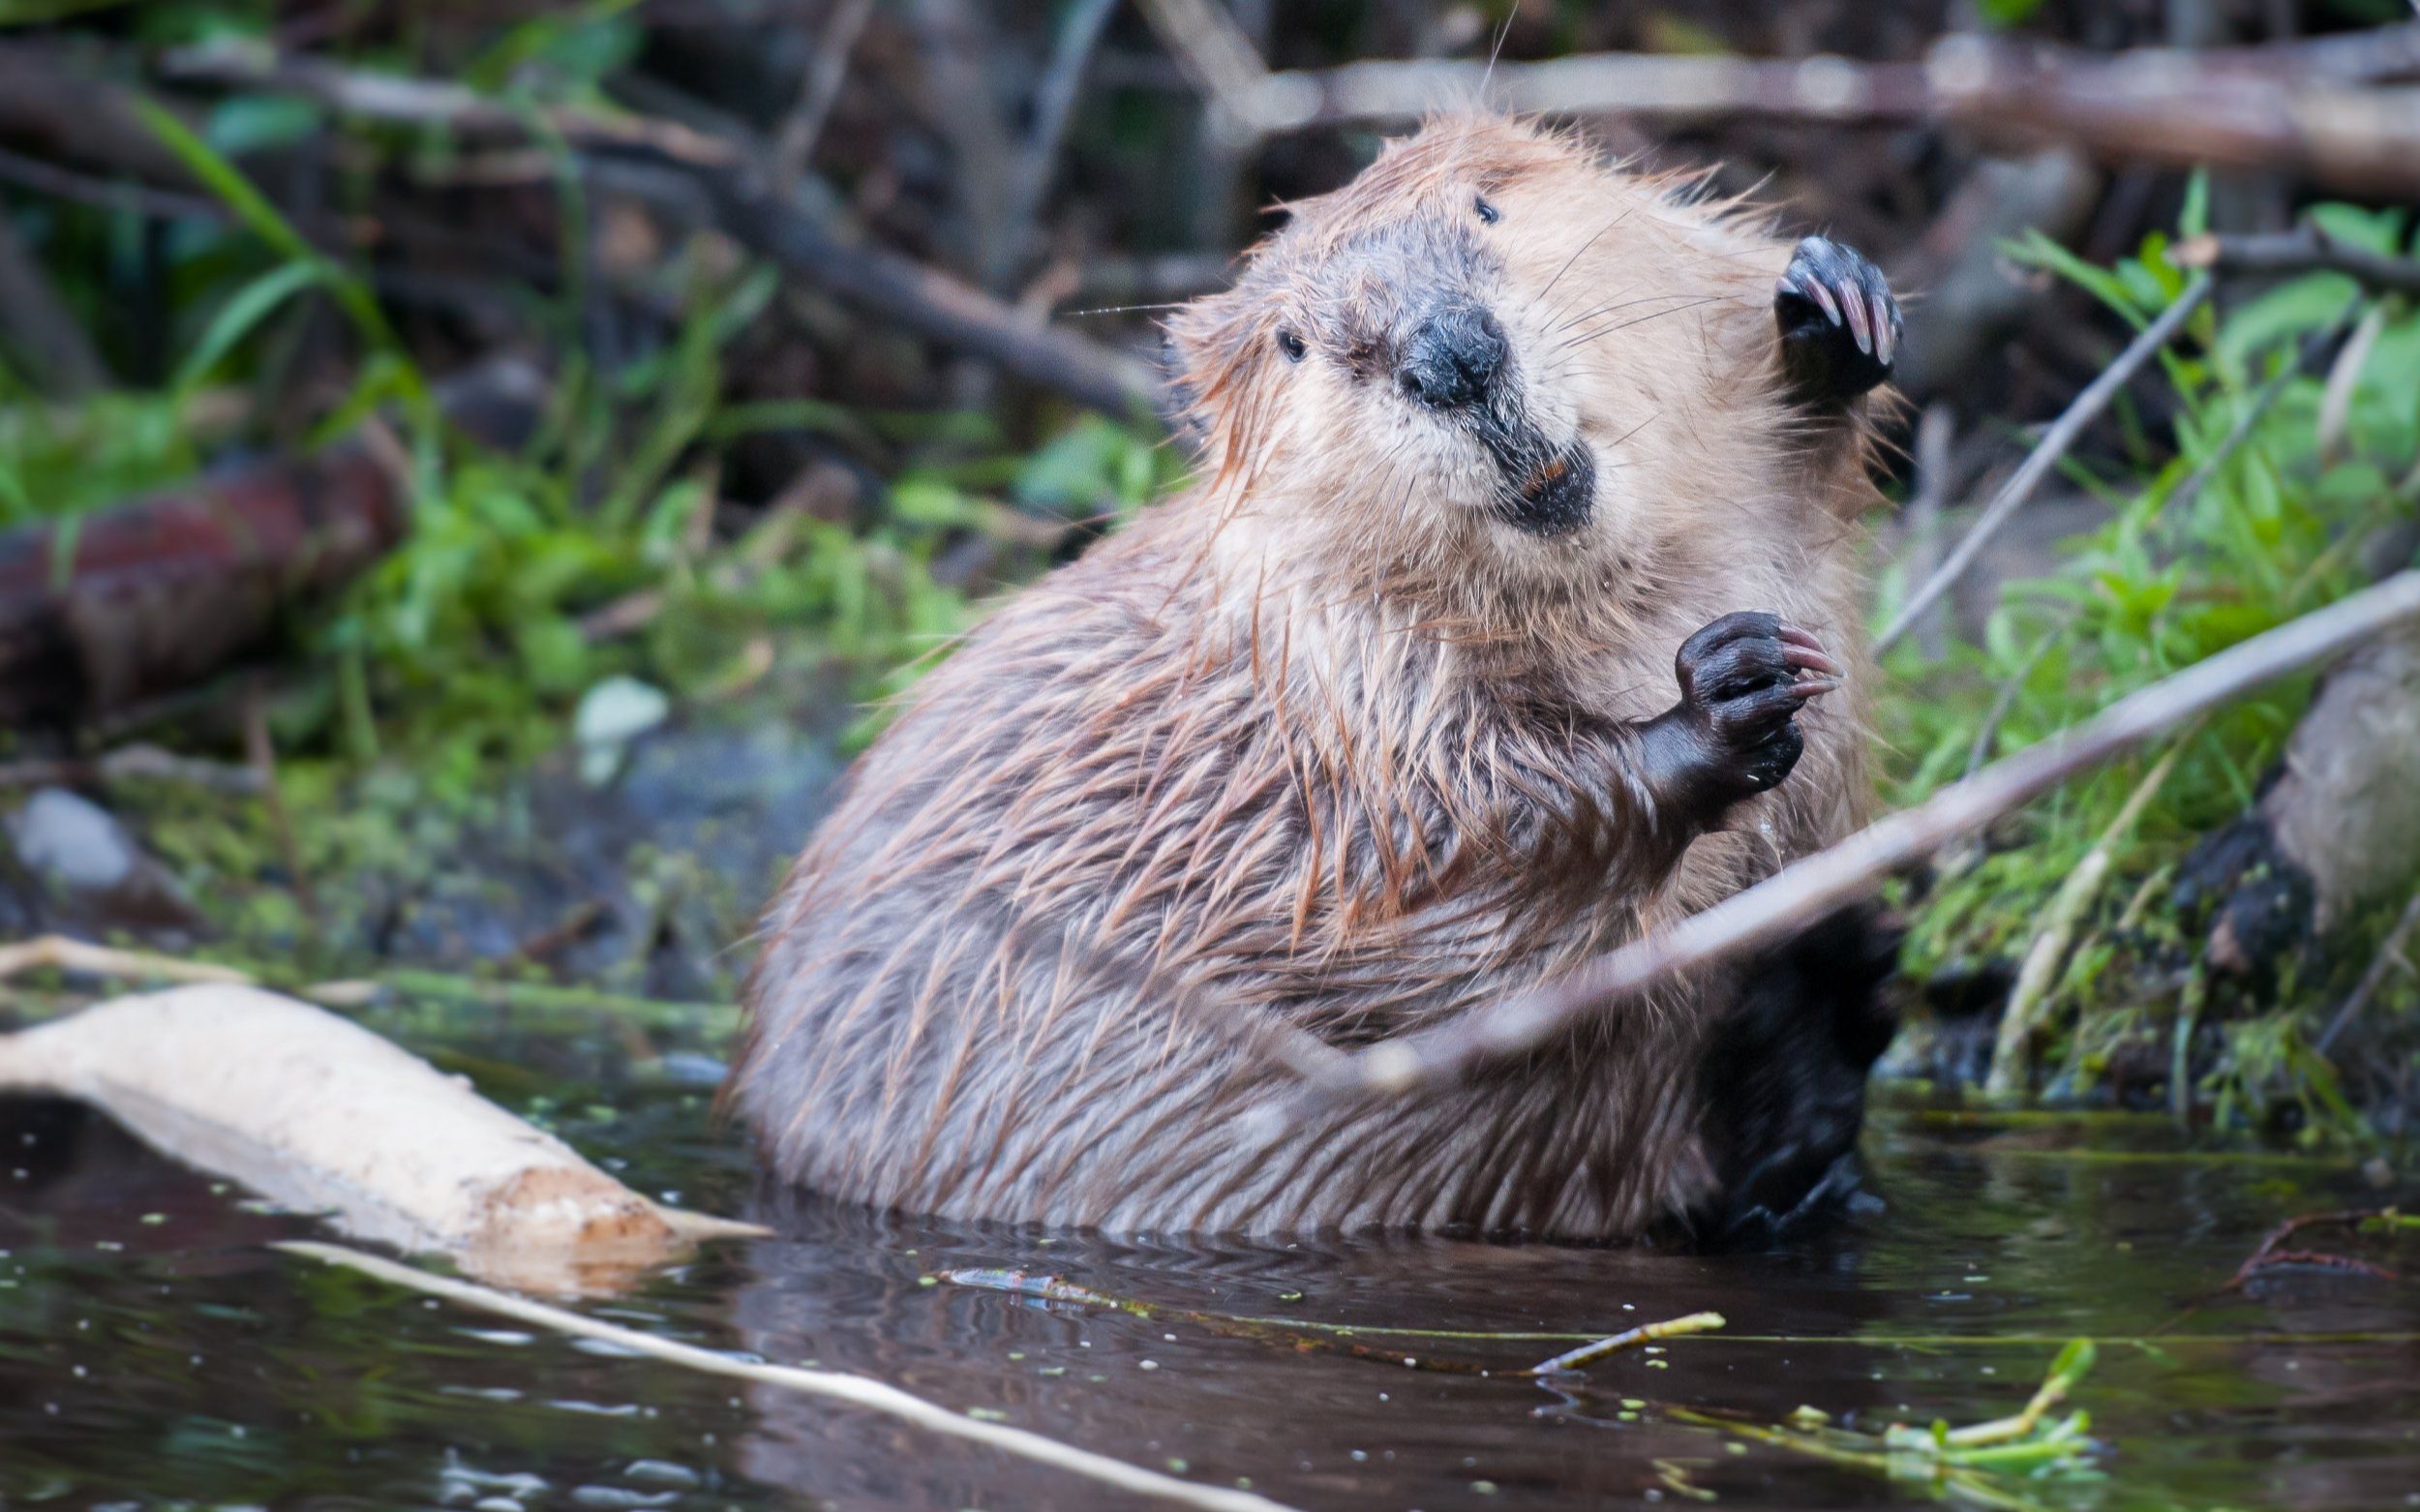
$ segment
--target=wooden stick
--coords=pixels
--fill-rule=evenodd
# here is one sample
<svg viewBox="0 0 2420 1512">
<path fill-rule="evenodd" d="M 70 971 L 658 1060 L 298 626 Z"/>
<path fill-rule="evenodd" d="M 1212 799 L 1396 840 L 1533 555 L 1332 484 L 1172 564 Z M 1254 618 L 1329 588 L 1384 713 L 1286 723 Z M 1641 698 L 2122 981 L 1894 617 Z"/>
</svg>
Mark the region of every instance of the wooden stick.
<svg viewBox="0 0 2420 1512">
<path fill-rule="evenodd" d="M 1987 1093 L 1999 1097 L 2020 1091 L 2029 1073 L 2032 1037 L 2082 917 L 2098 895 L 2114 863 L 2117 847 L 2130 832 L 2145 807 L 2168 778 L 2198 725 L 2180 739 L 2133 790 L 2117 814 L 2059 888 L 2022 959 L 2020 970 L 1998 1027 L 1985 1087 Z"/>
<path fill-rule="evenodd" d="M 2360 87 L 2409 74 L 2420 61 L 2420 25 L 2385 27 L 2335 40 L 2337 47 L 2291 44 L 2226 49 L 2138 48 L 2108 54 L 1947 36 L 1917 62 L 1865 64 L 1828 54 L 1794 60 L 1600 52 L 1521 64 L 1471 60 L 1364 61 L 1322 71 L 1266 71 L 1255 55 L 1245 68 L 1220 29 L 1192 24 L 1204 0 L 1151 0 L 1148 11 L 1190 76 L 1212 94 L 1222 114 L 1260 136 L 1311 128 L 1414 121 L 1437 111 L 1482 106 L 1524 114 L 1652 116 L 1675 120 L 1755 117 L 1844 124 L 1928 124 L 1965 129 L 2001 143 L 2030 147 L 2065 141 L 2102 159 L 2290 169 L 2342 189 L 2402 194 L 2420 188 L 2420 98 L 2407 91 Z"/>
<path fill-rule="evenodd" d="M 457 82 L 354 69 L 323 58 L 273 52 L 243 45 L 203 45 L 170 50 L 157 64 L 161 73 L 173 81 L 237 89 L 262 88 L 309 96 L 344 114 L 393 126 L 438 128 L 462 135 L 525 138 L 529 135 L 529 112 Z M 678 123 L 570 106 L 539 106 L 534 113 L 572 145 L 645 149 L 677 161 L 700 165 L 728 165 L 739 157 L 735 144 Z"/>
<path fill-rule="evenodd" d="M 2357 986 L 2341 1007 L 2314 1044 L 2315 1051 L 2324 1056 L 2344 1028 L 2359 1015 L 2396 968 L 2412 973 L 2413 965 L 2403 953 L 2404 945 L 2420 926 L 2420 892 L 2416 892 L 2395 924 L 2389 931 Z"/>
<path fill-rule="evenodd" d="M 1591 1363 L 1615 1353 L 1650 1344 L 1662 1339 L 1724 1328 L 1726 1320 L 1720 1313 L 1706 1311 L 1663 1321 L 1645 1324 L 1590 1343 L 1554 1356 L 1530 1368 L 1528 1375 L 1546 1376 L 1577 1371 Z"/>
<path fill-rule="evenodd" d="M 273 1246 L 284 1253 L 352 1270 L 398 1286 L 566 1335 L 599 1341 L 666 1364 L 875 1410 L 929 1431 L 982 1444 L 1132 1494 L 1222 1512 L 1287 1512 L 1284 1505 L 1254 1493 L 1199 1484 L 1058 1441 L 1030 1431 L 971 1417 L 870 1378 L 843 1373 L 759 1363 L 591 1317 L 473 1284 L 437 1275 L 344 1246 L 295 1240 Z"/>
<path fill-rule="evenodd" d="M 2307 222 L 2293 231 L 2261 235 L 2200 235 L 2188 238 L 2171 248 L 2170 258 L 2178 265 L 2224 274 L 2285 275 L 2323 271 L 2346 274 L 2373 291 L 2420 295 L 2420 260 L 2392 257 L 2342 243 L 2314 223 Z"/>
<path fill-rule="evenodd" d="M 228 967 L 151 953 L 104 947 L 60 935 L 50 934 L 0 947 L 0 983 L 35 970 L 46 968 L 104 978 L 186 983 L 247 984 L 251 980 L 246 974 Z"/>
<path fill-rule="evenodd" d="M 2042 481 L 2087 427 L 2102 411 L 2143 364 L 2159 351 L 2209 295 L 2213 284 L 2210 273 L 2197 273 L 2167 310 L 2143 330 L 2107 368 L 2071 403 L 1977 518 L 1957 546 L 1911 595 L 1877 637 L 1873 650 L 1878 656 L 1903 636 L 1972 565 L 1983 547 Z"/>
<path fill-rule="evenodd" d="M 795 183 L 809 167 L 824 126 L 845 81 L 851 57 L 873 11 L 873 0 L 840 0 L 828 18 L 799 103 L 781 126 L 773 152 L 773 168 L 782 183 Z"/>
<path fill-rule="evenodd" d="M 2413 569 L 2244 642 L 2127 697 L 2080 726 L 2025 749 L 1664 930 L 1594 958 L 1558 982 L 1432 1029 L 1385 1040 L 1308 1071 L 1306 1091 L 1278 1116 L 1294 1123 L 1350 1095 L 1392 1096 L 1455 1081 L 1485 1063 L 1531 1051 L 1657 982 L 1778 943 L 1959 836 L 1979 831 L 2076 773 L 2110 759 L 2263 683 L 2316 664 L 2392 626 L 2420 617 L 2420 569 Z"/>
</svg>

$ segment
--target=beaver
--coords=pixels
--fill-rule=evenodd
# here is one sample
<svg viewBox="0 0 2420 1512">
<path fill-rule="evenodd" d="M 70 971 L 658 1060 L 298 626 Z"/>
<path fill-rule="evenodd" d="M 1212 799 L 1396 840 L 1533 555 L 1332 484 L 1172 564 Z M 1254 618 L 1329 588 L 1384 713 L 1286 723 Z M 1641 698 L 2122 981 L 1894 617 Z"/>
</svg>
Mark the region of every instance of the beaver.
<svg viewBox="0 0 2420 1512">
<path fill-rule="evenodd" d="M 1757 993 L 1755 969 L 1675 985 L 1454 1088 L 1276 1119 L 1295 1086 L 1266 1051 L 1272 1022 L 1348 1047 L 1456 1017 L 1715 901 L 1857 827 L 1868 806 L 1856 521 L 1871 504 L 1876 399 L 1901 337 L 1898 308 L 1870 261 L 1820 237 L 1789 246 L 1694 179 L 1632 171 L 1548 127 L 1478 114 L 1432 121 L 1255 247 L 1228 289 L 1181 308 L 1166 332 L 1199 456 L 1195 484 L 1001 605 L 918 685 L 865 754 L 769 911 L 729 1090 L 778 1178 L 832 1195 L 927 1214 L 1146 1233 L 1426 1229 L 1609 1242 L 1679 1222 L 1725 1227 L 1735 1186 L 1758 1213 L 1786 1212 L 1854 1139 L 1871 1043 L 1871 950 L 1849 939 L 1789 967 L 1809 992 Z"/>
</svg>

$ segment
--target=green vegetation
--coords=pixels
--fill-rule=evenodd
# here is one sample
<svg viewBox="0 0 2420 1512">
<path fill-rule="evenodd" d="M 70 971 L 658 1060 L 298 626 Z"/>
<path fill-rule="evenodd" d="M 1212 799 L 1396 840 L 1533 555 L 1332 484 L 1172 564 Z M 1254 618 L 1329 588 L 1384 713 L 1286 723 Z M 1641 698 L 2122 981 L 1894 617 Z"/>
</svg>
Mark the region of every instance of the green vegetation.
<svg viewBox="0 0 2420 1512">
<path fill-rule="evenodd" d="M 1787 1423 L 1770 1428 L 1677 1406 L 1668 1410 L 1676 1419 L 1713 1427 L 1825 1463 L 1875 1473 L 1895 1481 L 1915 1483 L 1961 1504 L 2019 1510 L 2043 1504 L 2030 1494 L 2042 1481 L 2067 1489 L 2101 1478 L 2092 1459 L 2099 1447 L 2087 1435 L 2089 1416 L 2081 1410 L 2057 1414 L 2072 1388 L 2093 1369 L 2097 1351 L 2090 1340 L 2076 1339 L 2063 1347 L 2026 1406 L 2012 1416 L 1955 1428 L 1939 1419 L 1922 1428 L 1895 1422 L 1876 1433 L 1838 1426 L 1821 1409 L 1801 1406 Z"/>
<path fill-rule="evenodd" d="M 2067 547 L 2054 576 L 2011 586 L 1979 646 L 1951 645 L 1938 663 L 1903 645 L 1889 662 L 1881 722 L 1891 751 L 1887 803 L 1911 803 L 1982 760 L 2040 741 L 2158 679 L 2328 602 L 2362 582 L 2361 548 L 2375 532 L 2420 511 L 2420 312 L 2402 299 L 2370 300 L 2348 277 L 2320 272 L 2291 279 L 2228 310 L 2200 309 L 2162 360 L 2164 391 L 2122 413 L 2126 452 L 2094 465 L 2065 464 L 2069 481 L 2108 505 L 2108 525 Z M 2312 1042 L 2351 983 L 2346 973 L 2300 974 L 2290 964 L 2266 1001 L 2227 1003 L 2197 1026 L 2193 1007 L 2209 994 L 2166 893 L 2175 864 L 2195 840 L 2243 812 L 2308 700 L 2308 678 L 2251 696 L 2136 759 L 2077 779 L 1983 846 L 1949 856 L 1916 901 L 1906 967 L 1919 982 L 1982 962 L 2019 960 L 2088 852 L 2106 838 L 2114 862 L 2048 994 L 2050 1094 L 2087 1098 L 2104 1089 L 2112 1063 L 2130 1051 L 2178 1063 L 2222 1128 L 2286 1115 L 2308 1141 L 2357 1136 L 2358 1121 Z M 2011 252 L 2081 286 L 2138 328 L 2176 297 L 2187 282 L 2161 234 L 2114 268 L 2092 267 L 2037 234 Z M 2407 217 L 2335 204 L 2313 217 L 2343 243 L 2389 254 L 2411 250 Z M 2335 953 L 2355 976 L 2394 908 Z M 2333 368 L 2306 369 L 2305 347 L 2352 331 Z M 2199 193 L 2188 202 L 2183 232 L 2202 231 Z M 2413 1012 L 2408 980 L 2389 1011 Z M 2138 818 L 2111 827 L 2139 792 Z"/>
</svg>

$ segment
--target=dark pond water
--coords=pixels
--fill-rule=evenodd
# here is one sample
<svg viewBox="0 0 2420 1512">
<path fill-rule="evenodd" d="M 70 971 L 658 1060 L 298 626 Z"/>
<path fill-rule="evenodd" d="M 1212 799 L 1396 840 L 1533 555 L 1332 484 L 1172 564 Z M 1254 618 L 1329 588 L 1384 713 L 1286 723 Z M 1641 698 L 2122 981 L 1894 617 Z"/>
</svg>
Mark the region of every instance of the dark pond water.
<svg viewBox="0 0 2420 1512">
<path fill-rule="evenodd" d="M 2284 1268 L 2235 1293 L 2220 1290 L 2271 1225 L 2291 1214 L 2416 1195 L 2369 1184 L 2350 1164 L 2184 1155 L 2154 1125 L 2105 1120 L 1972 1123 L 1906 1108 L 1882 1117 L 1869 1144 L 1882 1209 L 1787 1253 L 1715 1257 L 1386 1240 L 1278 1249 L 1134 1245 L 891 1221 L 827 1206 L 760 1203 L 745 1162 L 677 1071 L 602 1058 L 605 1037 L 493 1033 L 416 1040 L 508 1105 L 535 1112 L 647 1192 L 777 1222 L 781 1238 L 726 1247 L 592 1312 L 673 1338 L 863 1374 L 1121 1458 L 1304 1507 L 1584 1507 L 1650 1501 L 1806 1508 L 1948 1499 L 2000 1507 L 2420 1506 L 2420 1287 L 2324 1268 Z M 1152 1504 L 869 1414 L 579 1345 L 266 1251 L 264 1241 L 313 1230 L 145 1152 L 105 1122 L 62 1103 L 0 1102 L 0 1505 L 560 1508 L 778 1506 L 1053 1508 Z M 1958 1493 L 1830 1464 L 1675 1415 L 1689 1407 L 1771 1425 L 1805 1404 L 1853 1424 L 1995 1418 L 2019 1407 L 2065 1339 L 2098 1338 L 2101 1361 L 2076 1393 L 2103 1448 L 2093 1476 L 2001 1477 Z M 1710 1307 L 1729 1328 L 1610 1360 L 1562 1384 L 1407 1368 L 1400 1358 L 1518 1368 L 1594 1335 Z M 959 1267 L 1018 1267 L 1163 1307 L 1151 1319 L 935 1280 Z M 1295 1337 L 1207 1323 L 1165 1309 L 1286 1321 Z M 2312 1246 L 2349 1249 L 2365 1241 L 2314 1229 Z"/>
</svg>

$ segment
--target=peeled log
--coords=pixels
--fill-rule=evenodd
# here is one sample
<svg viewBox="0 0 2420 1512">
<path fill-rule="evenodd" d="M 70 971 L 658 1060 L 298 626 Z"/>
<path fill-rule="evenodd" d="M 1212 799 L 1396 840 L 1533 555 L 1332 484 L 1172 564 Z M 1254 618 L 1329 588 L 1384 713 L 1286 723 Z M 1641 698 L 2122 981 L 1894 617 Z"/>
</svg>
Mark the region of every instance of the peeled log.
<svg viewBox="0 0 2420 1512">
<path fill-rule="evenodd" d="M 2326 933 L 2409 886 L 2420 872 L 2420 628 L 2407 625 L 2353 650 L 2326 675 L 2251 813 L 2198 847 L 2183 867 L 2179 900 L 2191 906 L 2206 898 L 2217 905 L 2208 950 L 2213 964 L 2238 973 L 2263 967 L 2304 940 Z"/>
<path fill-rule="evenodd" d="M 640 1196 L 562 1144 L 370 1031 L 317 1007 L 244 985 L 205 984 L 115 1000 L 61 1020 L 0 1039 L 0 1088 L 55 1092 L 94 1104 L 163 1152 L 294 1209 L 323 1213 L 338 1229 L 358 1238 L 452 1257 L 467 1273 L 518 1289 L 560 1293 L 610 1290 L 684 1253 L 695 1239 L 761 1231 L 752 1226 L 666 1208 Z"/>
</svg>

